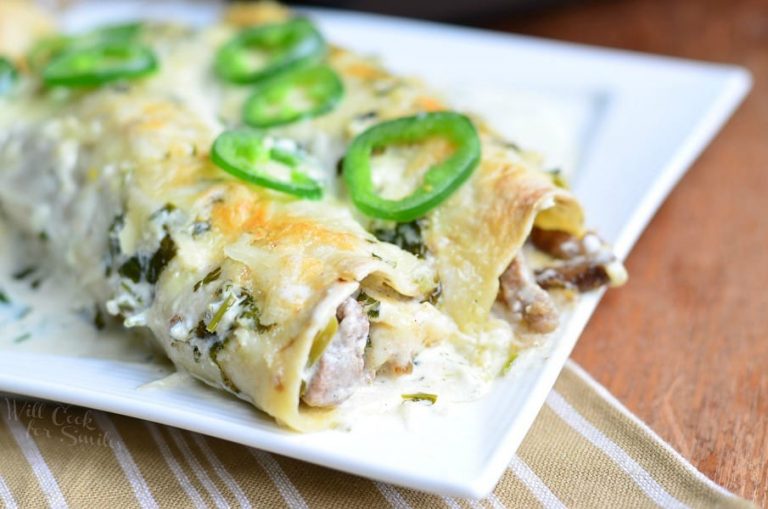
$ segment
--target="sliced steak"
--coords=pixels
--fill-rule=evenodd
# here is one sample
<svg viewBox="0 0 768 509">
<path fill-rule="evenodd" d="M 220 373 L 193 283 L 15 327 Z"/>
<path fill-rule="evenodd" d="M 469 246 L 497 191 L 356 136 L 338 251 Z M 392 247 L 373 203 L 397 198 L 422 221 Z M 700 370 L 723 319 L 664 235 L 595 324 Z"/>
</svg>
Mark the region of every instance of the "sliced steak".
<svg viewBox="0 0 768 509">
<path fill-rule="evenodd" d="M 335 406 L 347 399 L 362 382 L 365 378 L 364 361 L 364 352 L 369 332 L 369 322 L 360 304 L 351 296 L 338 307 L 337 314 L 339 325 L 336 333 L 317 362 L 313 373 L 307 383 L 302 399 L 308 405 L 318 407 Z"/>
<path fill-rule="evenodd" d="M 559 323 L 558 310 L 547 292 L 538 286 L 533 276 L 526 266 L 522 253 L 518 254 L 500 278 L 500 297 L 506 304 L 511 313 L 516 324 L 533 333 L 548 333 L 556 329 Z"/>
</svg>

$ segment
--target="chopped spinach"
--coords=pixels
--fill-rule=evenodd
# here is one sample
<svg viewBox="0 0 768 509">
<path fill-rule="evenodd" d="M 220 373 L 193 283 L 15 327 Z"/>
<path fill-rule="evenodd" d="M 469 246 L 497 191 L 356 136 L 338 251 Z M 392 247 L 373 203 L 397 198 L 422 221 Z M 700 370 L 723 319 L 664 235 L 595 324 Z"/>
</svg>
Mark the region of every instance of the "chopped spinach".
<svg viewBox="0 0 768 509">
<path fill-rule="evenodd" d="M 150 220 L 154 220 L 171 213 L 176 210 L 176 206 L 171 203 L 166 203 L 165 205 L 151 214 L 149 218 Z"/>
<path fill-rule="evenodd" d="M 423 259 L 426 255 L 427 251 L 422 234 L 423 220 L 416 220 L 408 223 L 397 223 L 393 229 L 383 228 L 375 229 L 372 233 L 378 240 L 396 245 L 402 249 Z"/>
<path fill-rule="evenodd" d="M 517 144 L 513 142 L 504 140 L 498 140 L 504 147 L 515 151 L 516 152 L 521 153 L 522 151 L 521 147 Z"/>
<path fill-rule="evenodd" d="M 240 326 L 248 328 L 254 328 L 257 332 L 262 333 L 267 331 L 272 328 L 272 325 L 265 325 L 260 322 L 260 318 L 261 312 L 256 303 L 253 297 L 250 293 L 244 292 L 245 298 L 239 303 L 242 310 L 235 321 Z"/>
<path fill-rule="evenodd" d="M 357 298 L 357 300 L 361 305 L 364 311 L 370 319 L 374 320 L 379 318 L 380 314 L 381 303 L 377 300 L 372 297 L 361 291 Z"/>
<path fill-rule="evenodd" d="M 207 326 L 204 321 L 205 320 L 200 320 L 196 326 L 194 330 L 194 335 L 199 338 L 204 339 L 216 336 L 216 334 L 209 332 Z"/>
<path fill-rule="evenodd" d="M 134 255 L 121 265 L 118 270 L 119 275 L 132 281 L 133 283 L 138 284 L 144 278 L 149 284 L 156 284 L 162 272 L 168 264 L 177 254 L 177 246 L 170 235 L 167 234 L 161 241 L 158 249 L 148 260 L 146 256 L 138 254 Z"/>
<path fill-rule="evenodd" d="M 139 283 L 141 279 L 143 271 L 142 262 L 138 255 L 134 255 L 121 265 L 118 270 L 118 274 L 123 277 L 129 279 L 135 283 Z"/>
<path fill-rule="evenodd" d="M 33 266 L 28 266 L 12 274 L 12 277 L 16 280 L 23 280 L 37 271 L 37 267 Z"/>
<path fill-rule="evenodd" d="M 364 121 L 371 120 L 378 117 L 378 113 L 376 111 L 372 110 L 367 112 L 359 114 L 354 117 L 356 121 Z"/>
<path fill-rule="evenodd" d="M 99 307 L 95 307 L 93 319 L 93 323 L 97 330 L 103 330 L 106 326 L 106 321 L 104 315 Z"/>
<path fill-rule="evenodd" d="M 153 255 L 149 262 L 146 273 L 147 282 L 151 284 L 157 283 L 161 273 L 172 259 L 177 255 L 177 246 L 170 235 L 166 234 L 162 240 L 158 249 Z"/>
<path fill-rule="evenodd" d="M 344 158 L 342 157 L 337 161 L 336 168 L 336 172 L 337 176 L 341 176 L 343 173 Z"/>
<path fill-rule="evenodd" d="M 119 235 L 125 224 L 124 215 L 118 214 L 113 220 L 108 230 L 108 246 L 106 265 L 106 275 L 110 276 L 117 260 L 121 253 L 121 248 Z"/>
<path fill-rule="evenodd" d="M 241 393 L 240 389 L 232 381 L 222 368 L 218 358 L 219 354 L 223 350 L 230 339 L 230 337 L 228 337 L 223 340 L 215 342 L 209 347 L 209 355 L 214 364 L 216 364 L 218 368 L 224 384 L 229 390 L 235 393 Z"/>
</svg>

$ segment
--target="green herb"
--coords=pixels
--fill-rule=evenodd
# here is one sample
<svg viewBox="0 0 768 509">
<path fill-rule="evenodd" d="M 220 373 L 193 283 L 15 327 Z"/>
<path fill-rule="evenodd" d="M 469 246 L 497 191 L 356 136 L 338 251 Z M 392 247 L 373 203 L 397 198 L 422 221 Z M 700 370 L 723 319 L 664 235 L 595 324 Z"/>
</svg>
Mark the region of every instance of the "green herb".
<svg viewBox="0 0 768 509">
<path fill-rule="evenodd" d="M 361 291 L 357 298 L 357 300 L 361 305 L 364 311 L 370 319 L 375 319 L 379 318 L 380 314 L 381 303 L 376 299 L 372 297 Z"/>
<path fill-rule="evenodd" d="M 115 216 L 108 230 L 108 245 L 105 275 L 110 276 L 117 260 L 121 253 L 121 248 L 119 235 L 124 225 L 124 216 L 121 214 Z"/>
<path fill-rule="evenodd" d="M 500 140 L 501 144 L 507 148 L 515 151 L 519 153 L 523 151 L 522 150 L 521 147 L 517 144 L 513 142 L 508 141 Z"/>
<path fill-rule="evenodd" d="M 96 307 L 93 318 L 93 323 L 97 330 L 102 330 L 106 327 L 106 323 L 105 318 L 100 308 Z"/>
<path fill-rule="evenodd" d="M 143 270 L 141 262 L 138 255 L 134 255 L 121 265 L 118 270 L 118 274 L 123 277 L 128 279 L 138 284 L 141 279 Z"/>
<path fill-rule="evenodd" d="M 547 171 L 552 181 L 555 186 L 564 189 L 569 189 L 570 187 L 561 169 L 555 168 Z"/>
<path fill-rule="evenodd" d="M 510 370 L 513 364 L 518 357 L 519 356 L 519 352 L 517 351 L 513 351 L 510 355 L 502 368 L 500 375 L 503 376 L 507 374 Z"/>
<path fill-rule="evenodd" d="M 203 320 L 200 320 L 197 325 L 193 331 L 195 336 L 204 339 L 215 336 L 215 334 L 209 332 L 205 323 Z"/>
<path fill-rule="evenodd" d="M 438 301 L 442 294 L 443 290 L 442 283 L 438 281 L 438 283 L 434 290 L 430 294 L 427 299 L 427 303 L 428 302 L 433 305 L 436 305 Z"/>
<path fill-rule="evenodd" d="M 161 217 L 169 214 L 176 210 L 176 206 L 171 203 L 166 203 L 165 205 L 151 214 L 149 218 L 151 220 L 155 220 Z"/>
<path fill-rule="evenodd" d="M 432 404 L 436 403 L 438 396 L 434 394 L 419 392 L 418 393 L 406 394 L 402 394 L 401 396 L 403 400 L 416 402 L 421 401 L 428 401 Z"/>
<path fill-rule="evenodd" d="M 21 343 L 31 338 L 31 333 L 26 333 L 16 337 L 13 341 L 13 343 Z"/>
<path fill-rule="evenodd" d="M 203 279 L 194 284 L 193 291 L 195 292 L 199 290 L 202 286 L 210 283 L 216 280 L 220 277 L 221 273 L 221 267 L 217 267 L 206 275 Z"/>
<path fill-rule="evenodd" d="M 28 266 L 12 274 L 12 277 L 17 280 L 21 280 L 24 279 L 32 274 L 37 271 L 37 267 L 33 266 Z"/>
<path fill-rule="evenodd" d="M 244 292 L 245 296 L 240 304 L 240 305 L 243 310 L 236 319 L 237 324 L 244 327 L 253 327 L 258 333 L 263 333 L 271 329 L 275 324 L 265 325 L 260 322 L 261 313 L 251 294 Z"/>
<path fill-rule="evenodd" d="M 170 235 L 166 234 L 162 240 L 159 247 L 150 260 L 147 268 L 146 277 L 147 281 L 151 284 L 156 284 L 162 272 L 168 264 L 177 254 L 177 247 Z"/>
<path fill-rule="evenodd" d="M 231 307 L 234 303 L 235 297 L 230 295 L 226 300 L 219 308 L 209 323 L 206 328 L 210 333 L 215 333 L 218 326 L 221 321 L 226 313 Z"/>
<path fill-rule="evenodd" d="M 390 229 L 375 229 L 372 233 L 378 240 L 396 245 L 402 249 L 420 258 L 424 258 L 427 252 L 422 235 L 422 222 L 418 220 L 406 223 L 399 223 Z"/>
<path fill-rule="evenodd" d="M 11 301 L 10 300 L 6 293 L 1 289 L 0 290 L 0 304 L 10 304 Z"/>
<path fill-rule="evenodd" d="M 226 346 L 230 339 L 230 337 L 228 337 L 223 340 L 213 343 L 209 349 L 209 355 L 211 359 L 218 368 L 224 385 L 231 391 L 237 394 L 241 392 L 239 388 L 229 377 L 222 368 L 218 358 L 220 353 Z"/>
</svg>

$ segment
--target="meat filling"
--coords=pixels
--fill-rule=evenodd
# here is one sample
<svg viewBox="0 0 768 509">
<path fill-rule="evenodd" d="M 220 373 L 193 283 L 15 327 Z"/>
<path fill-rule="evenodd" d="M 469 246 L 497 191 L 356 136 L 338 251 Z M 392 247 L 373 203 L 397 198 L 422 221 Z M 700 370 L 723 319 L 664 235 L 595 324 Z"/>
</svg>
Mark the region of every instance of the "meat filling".
<svg viewBox="0 0 768 509">
<path fill-rule="evenodd" d="M 306 384 L 302 399 L 308 405 L 318 407 L 335 406 L 347 399 L 365 379 L 364 353 L 369 333 L 369 322 L 357 300 L 351 297 L 340 305 L 337 311 L 338 329 L 314 367 L 314 371 Z"/>
<path fill-rule="evenodd" d="M 564 260 L 562 264 L 541 269 L 535 271 L 536 282 L 545 289 L 576 289 L 581 292 L 590 291 L 609 284 L 621 284 L 627 275 L 611 251 L 595 234 L 589 233 L 579 238 L 564 232 L 534 228 L 531 235 L 530 240 L 536 248 L 556 258 Z"/>
<path fill-rule="evenodd" d="M 541 334 L 551 332 L 557 328 L 559 322 L 557 308 L 548 293 L 539 286 L 526 266 L 522 253 L 519 253 L 500 278 L 501 292 L 501 297 L 513 315 L 513 320 L 530 332 Z"/>
<path fill-rule="evenodd" d="M 575 289 L 583 293 L 609 284 L 622 284 L 626 276 L 626 272 L 607 247 L 595 234 L 589 233 L 580 238 L 561 231 L 544 230 L 534 227 L 529 240 L 539 250 L 559 260 L 555 265 L 531 271 L 527 266 L 522 252 L 514 259 L 500 278 L 500 298 L 512 314 L 513 321 L 527 332 L 542 334 L 551 332 L 558 327 L 558 311 L 552 299 L 546 290 L 557 289 Z"/>
</svg>

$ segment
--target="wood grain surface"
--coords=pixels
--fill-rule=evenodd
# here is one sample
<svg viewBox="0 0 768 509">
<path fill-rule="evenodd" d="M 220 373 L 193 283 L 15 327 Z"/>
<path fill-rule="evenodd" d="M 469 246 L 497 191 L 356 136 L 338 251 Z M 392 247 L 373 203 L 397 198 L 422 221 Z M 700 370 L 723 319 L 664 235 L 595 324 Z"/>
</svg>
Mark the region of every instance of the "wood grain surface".
<svg viewBox="0 0 768 509">
<path fill-rule="evenodd" d="M 497 29 L 570 41 L 742 65 L 750 69 L 756 82 L 750 96 L 669 197 L 634 249 L 627 262 L 631 280 L 626 287 L 607 294 L 572 356 L 645 422 L 705 474 L 734 493 L 768 507 L 768 257 L 768 0 L 626 0 L 574 4 L 485 25 Z M 664 111 L 658 111 L 659 124 L 664 122 Z"/>
</svg>

